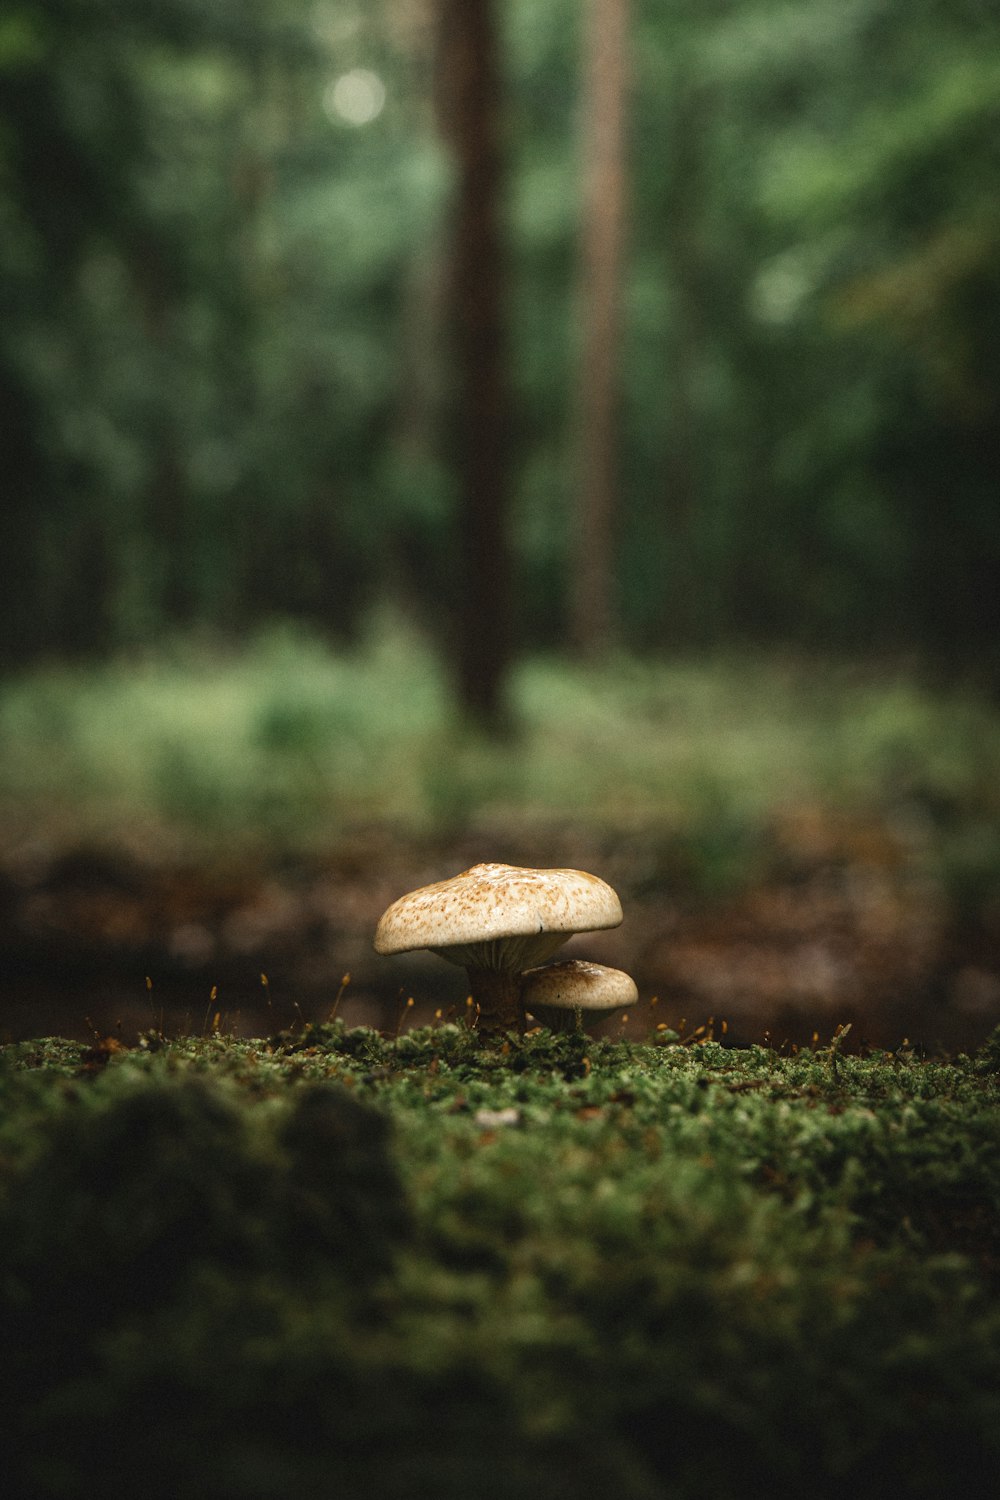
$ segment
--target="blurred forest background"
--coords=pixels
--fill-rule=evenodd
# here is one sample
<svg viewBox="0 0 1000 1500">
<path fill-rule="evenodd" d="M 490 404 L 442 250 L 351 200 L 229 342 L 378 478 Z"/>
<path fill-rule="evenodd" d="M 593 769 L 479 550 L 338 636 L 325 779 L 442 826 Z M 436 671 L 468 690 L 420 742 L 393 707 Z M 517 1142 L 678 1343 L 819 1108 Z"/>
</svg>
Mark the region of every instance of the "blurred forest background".
<svg viewBox="0 0 1000 1500">
<path fill-rule="evenodd" d="M 52 993 L 86 972 L 96 994 L 112 973 L 240 982 L 314 944 L 314 992 L 326 994 L 335 969 L 364 965 L 360 935 L 385 898 L 482 856 L 550 864 L 596 860 L 651 917 L 623 958 L 696 1017 L 740 1010 L 804 1032 L 863 1012 L 870 990 L 851 967 L 865 941 L 903 945 L 902 968 L 879 956 L 879 1003 L 905 1014 L 904 995 L 951 1017 L 930 1038 L 983 1029 L 1000 1011 L 1000 639 L 995 624 L 1000 545 L 1000 11 L 984 0 L 183 0 L 11 0 L 0 18 L 0 553 L 4 931 L 22 987 L 44 969 Z M 245 850 L 251 832 L 286 876 L 217 874 L 222 851 Z M 687 969 L 677 967 L 678 923 L 697 910 Z M 21 1031 L 40 1015 L 36 996 L 8 1013 Z"/>
</svg>

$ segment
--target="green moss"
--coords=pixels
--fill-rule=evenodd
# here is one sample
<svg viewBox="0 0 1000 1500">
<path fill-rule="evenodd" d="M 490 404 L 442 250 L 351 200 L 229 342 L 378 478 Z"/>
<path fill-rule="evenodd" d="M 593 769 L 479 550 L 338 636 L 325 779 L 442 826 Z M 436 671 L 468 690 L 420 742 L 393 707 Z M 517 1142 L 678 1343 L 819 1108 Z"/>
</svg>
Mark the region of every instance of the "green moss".
<svg viewBox="0 0 1000 1500">
<path fill-rule="evenodd" d="M 0 1376 L 8 1492 L 28 1497 L 112 1494 L 247 1496 L 616 1496 L 670 1500 L 730 1493 L 737 1473 L 741 1495 L 988 1495 L 1000 1454 L 1000 1032 L 976 1057 L 840 1056 L 831 1047 L 782 1057 L 768 1049 L 614 1043 L 540 1033 L 491 1051 L 463 1027 L 441 1026 L 392 1039 L 337 1023 L 265 1042 L 152 1038 L 130 1052 L 43 1042 L 4 1049 L 0 1063 L 0 1312 L 8 1336 Z"/>
</svg>

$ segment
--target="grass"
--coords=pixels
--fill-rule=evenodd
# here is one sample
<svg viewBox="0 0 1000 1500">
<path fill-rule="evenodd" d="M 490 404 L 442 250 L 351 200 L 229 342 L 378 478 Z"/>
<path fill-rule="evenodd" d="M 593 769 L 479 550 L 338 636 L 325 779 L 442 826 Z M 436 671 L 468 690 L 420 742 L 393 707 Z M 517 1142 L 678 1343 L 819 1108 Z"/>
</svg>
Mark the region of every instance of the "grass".
<svg viewBox="0 0 1000 1500">
<path fill-rule="evenodd" d="M 7 1491 L 31 1500 L 99 1494 L 307 1497 L 367 1493 L 373 1500 L 621 1496 L 626 1500 L 692 1500 L 719 1495 L 992 1496 L 1000 1449 L 1000 1032 L 977 1055 L 926 1061 L 903 1051 L 842 1058 L 836 1044 L 783 1057 L 764 1047 L 681 1046 L 669 1032 L 644 1045 L 537 1034 L 490 1053 L 465 1029 L 446 1025 L 392 1038 L 337 1023 L 259 1042 L 146 1036 L 134 1050 L 45 1040 L 0 1050 L 0 1312 L 8 1335 L 0 1375 Z"/>
<path fill-rule="evenodd" d="M 348 827 L 383 820 L 411 833 L 460 827 L 475 819 L 568 819 L 625 828 L 664 826 L 733 843 L 790 803 L 888 810 L 902 817 L 933 818 L 976 830 L 953 841 L 958 872 L 999 867 L 1000 715 L 986 703 L 959 690 L 933 695 L 910 676 L 756 657 L 682 662 L 620 661 L 596 671 L 545 658 L 524 661 L 510 689 L 521 734 L 515 746 L 488 744 L 462 731 L 453 716 L 440 663 L 418 639 L 383 621 L 354 653 L 334 654 L 314 640 L 285 631 L 257 640 L 237 655 L 181 646 L 158 656 L 75 670 L 51 668 L 5 684 L 0 691 L 0 814 L 13 839 L 117 841 L 149 848 L 238 844 L 294 853 L 327 845 Z"/>
</svg>

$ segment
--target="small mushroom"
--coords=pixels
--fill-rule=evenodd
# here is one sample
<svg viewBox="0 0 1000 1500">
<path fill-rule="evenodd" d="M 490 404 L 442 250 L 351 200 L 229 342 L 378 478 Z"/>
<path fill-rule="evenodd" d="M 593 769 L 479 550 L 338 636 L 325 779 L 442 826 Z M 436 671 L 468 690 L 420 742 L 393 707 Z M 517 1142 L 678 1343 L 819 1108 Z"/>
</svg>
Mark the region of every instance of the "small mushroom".
<svg viewBox="0 0 1000 1500">
<path fill-rule="evenodd" d="M 485 1034 L 525 1030 L 525 1015 L 521 992 L 521 974 L 528 968 L 548 960 L 573 933 L 617 927 L 623 919 L 618 895 L 603 881 L 588 873 L 565 869 L 532 869 L 499 864 L 480 864 L 452 878 L 416 890 L 395 901 L 382 916 L 375 932 L 374 949 L 385 956 L 426 948 L 467 970 L 471 995 L 479 1010 L 479 1029 Z"/>
<path fill-rule="evenodd" d="M 580 1028 L 584 1012 L 591 1018 L 608 1014 L 634 1004 L 638 997 L 637 987 L 630 975 L 620 970 L 580 960 L 565 960 L 527 971 L 522 977 L 522 998 L 525 1008 L 537 1021 L 555 1031 L 568 1031 Z"/>
</svg>

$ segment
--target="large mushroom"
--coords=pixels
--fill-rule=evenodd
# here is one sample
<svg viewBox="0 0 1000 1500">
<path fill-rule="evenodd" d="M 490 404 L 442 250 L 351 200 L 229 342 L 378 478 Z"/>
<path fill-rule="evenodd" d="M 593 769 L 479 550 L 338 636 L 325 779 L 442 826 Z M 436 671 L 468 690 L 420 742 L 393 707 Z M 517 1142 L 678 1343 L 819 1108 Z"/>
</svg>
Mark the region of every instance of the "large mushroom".
<svg viewBox="0 0 1000 1500">
<path fill-rule="evenodd" d="M 548 960 L 572 934 L 615 927 L 622 922 L 622 909 L 615 891 L 599 878 L 579 870 L 523 868 L 501 864 L 479 864 L 453 878 L 420 888 L 396 900 L 379 920 L 374 941 L 375 950 L 384 956 L 426 948 L 467 970 L 471 996 L 479 1011 L 479 1029 L 485 1034 L 525 1030 L 525 1011 L 521 991 L 522 972 Z"/>
</svg>

